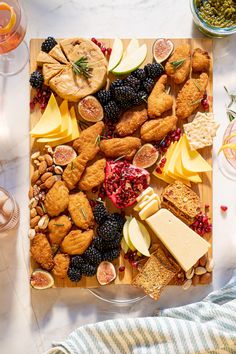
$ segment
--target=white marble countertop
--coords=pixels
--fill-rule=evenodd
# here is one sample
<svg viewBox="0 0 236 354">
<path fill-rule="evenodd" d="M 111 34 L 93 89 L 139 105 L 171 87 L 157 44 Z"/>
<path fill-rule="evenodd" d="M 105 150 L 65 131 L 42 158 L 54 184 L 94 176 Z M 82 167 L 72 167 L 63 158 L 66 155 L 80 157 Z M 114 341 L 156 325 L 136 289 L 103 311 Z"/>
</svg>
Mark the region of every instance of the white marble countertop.
<svg viewBox="0 0 236 354">
<path fill-rule="evenodd" d="M 0 184 L 12 192 L 20 205 L 21 219 L 19 231 L 0 238 L 0 350 L 1 354 L 13 353 L 26 354 L 42 353 L 50 347 L 52 341 L 65 338 L 72 330 L 81 325 L 106 319 L 128 316 L 147 316 L 158 308 L 175 306 L 200 300 L 213 289 L 217 289 L 228 281 L 236 264 L 236 239 L 235 235 L 236 225 L 236 183 L 226 179 L 219 170 L 216 159 L 214 163 L 214 257 L 215 261 L 214 280 L 211 286 L 193 288 L 188 292 L 175 288 L 167 289 L 157 304 L 147 298 L 129 307 L 116 307 L 96 299 L 87 290 L 69 289 L 53 289 L 40 292 L 29 290 L 28 269 L 28 209 L 27 205 L 29 144 L 28 137 L 29 116 L 28 99 L 28 66 L 21 73 L 14 77 L 4 79 L 0 76 L 0 155 L 9 161 L 3 164 L 0 175 Z M 26 38 L 27 43 L 30 38 L 51 36 L 60 37 L 80 36 L 91 37 L 163 37 L 202 37 L 194 25 L 187 0 L 132 0 L 128 1 L 92 0 L 83 1 L 75 0 L 24 0 L 29 22 Z M 235 74 L 236 70 L 236 49 L 235 36 L 227 39 L 214 40 L 214 110 L 216 118 L 221 124 L 214 146 L 214 157 L 218 150 L 227 121 L 225 110 L 226 95 L 223 86 L 225 85 L 236 94 Z M 220 204 L 228 205 L 228 213 L 223 216 L 220 211 Z M 7 129 L 10 135 L 6 139 Z"/>
</svg>

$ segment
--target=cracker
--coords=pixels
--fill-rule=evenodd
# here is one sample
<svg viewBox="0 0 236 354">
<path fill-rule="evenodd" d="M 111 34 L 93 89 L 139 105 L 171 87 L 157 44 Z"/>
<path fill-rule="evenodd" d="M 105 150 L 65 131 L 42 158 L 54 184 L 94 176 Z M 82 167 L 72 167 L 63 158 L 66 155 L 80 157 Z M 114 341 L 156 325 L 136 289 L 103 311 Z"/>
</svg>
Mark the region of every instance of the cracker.
<svg viewBox="0 0 236 354">
<path fill-rule="evenodd" d="M 185 134 L 186 134 L 191 150 L 203 148 L 207 146 L 211 146 L 213 143 L 213 137 L 217 136 L 216 135 L 216 132 L 219 127 L 219 123 L 217 123 L 214 119 L 213 113 L 204 113 L 198 112 L 192 122 L 183 125 Z"/>
<path fill-rule="evenodd" d="M 132 284 L 133 285 L 140 288 L 144 290 L 145 293 L 155 300 L 158 300 L 162 291 L 165 288 L 178 272 L 180 268 L 171 257 L 167 257 L 162 248 L 160 246 L 156 252 L 152 254 L 146 263 L 137 276 L 133 279 Z"/>
</svg>

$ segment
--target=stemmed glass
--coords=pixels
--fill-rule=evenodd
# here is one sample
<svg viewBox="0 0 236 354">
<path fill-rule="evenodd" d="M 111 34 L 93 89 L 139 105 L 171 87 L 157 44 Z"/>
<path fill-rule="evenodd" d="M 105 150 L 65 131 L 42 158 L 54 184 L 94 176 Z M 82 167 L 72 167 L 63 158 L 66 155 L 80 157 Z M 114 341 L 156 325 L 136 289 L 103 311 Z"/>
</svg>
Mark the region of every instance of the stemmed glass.
<svg viewBox="0 0 236 354">
<path fill-rule="evenodd" d="M 17 74 L 19 72 L 23 69 L 28 61 L 29 56 L 27 44 L 23 40 L 25 36 L 26 30 L 26 18 L 25 13 L 19 0 L 5 0 L 4 2 L 0 2 L 0 75 L 5 76 Z"/>
</svg>

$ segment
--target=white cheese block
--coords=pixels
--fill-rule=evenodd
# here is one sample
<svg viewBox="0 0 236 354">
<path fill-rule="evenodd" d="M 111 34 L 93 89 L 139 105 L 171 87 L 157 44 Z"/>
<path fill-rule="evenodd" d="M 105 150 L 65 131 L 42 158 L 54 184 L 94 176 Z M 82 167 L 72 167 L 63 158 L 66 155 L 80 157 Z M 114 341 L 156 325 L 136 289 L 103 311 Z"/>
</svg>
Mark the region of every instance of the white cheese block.
<svg viewBox="0 0 236 354">
<path fill-rule="evenodd" d="M 145 220 L 146 219 L 152 215 L 159 210 L 160 206 L 158 200 L 154 199 L 155 200 L 151 200 L 139 213 L 139 216 L 141 220 Z"/>
<path fill-rule="evenodd" d="M 140 202 L 144 196 L 149 196 L 155 193 L 154 192 L 154 191 L 152 187 L 149 187 L 145 189 L 136 199 L 137 202 Z"/>
<path fill-rule="evenodd" d="M 141 201 L 138 203 L 137 204 L 134 208 L 135 211 L 140 211 L 148 204 L 153 200 L 154 200 L 154 199 L 158 201 L 160 205 L 160 199 L 158 195 L 154 193 L 155 194 L 151 194 L 153 195 L 143 197 Z"/>
<path fill-rule="evenodd" d="M 209 248 L 210 248 L 210 244 L 201 237 L 175 216 L 171 212 L 166 209 L 161 209 L 153 215 L 146 219 L 147 224 L 148 224 L 156 235 L 161 241 L 169 251 L 183 269 L 184 271 L 188 271 L 203 255 L 207 253 Z"/>
</svg>

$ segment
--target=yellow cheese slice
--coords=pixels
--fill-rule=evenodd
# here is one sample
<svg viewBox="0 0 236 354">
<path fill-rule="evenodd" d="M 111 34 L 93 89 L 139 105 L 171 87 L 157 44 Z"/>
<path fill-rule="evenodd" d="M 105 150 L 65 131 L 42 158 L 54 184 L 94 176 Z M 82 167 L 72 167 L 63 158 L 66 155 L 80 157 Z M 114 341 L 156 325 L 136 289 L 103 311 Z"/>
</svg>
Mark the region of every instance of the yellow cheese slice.
<svg viewBox="0 0 236 354">
<path fill-rule="evenodd" d="M 202 172 L 211 171 L 212 167 L 205 160 L 196 150 L 191 150 L 186 136 L 184 133 L 182 144 L 183 144 L 182 149 L 182 160 L 183 166 L 187 171 L 194 172 Z"/>
<path fill-rule="evenodd" d="M 153 200 L 156 200 L 160 202 L 159 196 L 155 193 L 149 196 L 146 196 L 138 203 L 137 204 L 134 208 L 135 211 L 140 211 L 148 204 Z"/>
<path fill-rule="evenodd" d="M 139 216 L 141 220 L 145 220 L 146 219 L 152 215 L 159 210 L 160 206 L 160 204 L 158 200 L 155 199 L 151 201 L 139 212 Z"/>
<path fill-rule="evenodd" d="M 59 139 L 59 138 L 68 137 L 71 133 L 72 132 L 71 118 L 68 106 L 68 102 L 69 101 L 65 100 L 61 103 L 60 108 L 60 110 L 62 119 L 62 123 L 60 131 L 56 133 L 44 135 L 46 136 L 37 140 L 37 141 L 41 143 L 45 143 Z M 70 126 L 71 128 L 69 131 Z"/>
<path fill-rule="evenodd" d="M 175 156 L 173 156 L 172 161 L 175 157 L 175 161 L 173 161 L 172 169 L 171 172 L 172 172 L 176 175 L 182 178 L 190 181 L 194 183 L 198 183 L 202 182 L 202 181 L 199 175 L 195 173 L 190 172 L 183 168 L 182 160 L 181 155 L 183 146 L 182 142 L 183 142 L 182 136 L 178 143 L 175 150 Z"/>
<path fill-rule="evenodd" d="M 61 128 L 62 120 L 60 111 L 56 100 L 54 95 L 52 93 L 46 108 L 42 116 L 39 121 L 31 131 L 30 134 L 34 137 L 41 137 L 46 135 L 47 134 L 59 132 Z"/>
<path fill-rule="evenodd" d="M 153 188 L 149 186 L 149 187 L 144 190 L 136 199 L 137 202 L 140 202 L 145 196 L 149 196 L 153 194 L 154 194 L 154 192 Z"/>
</svg>

